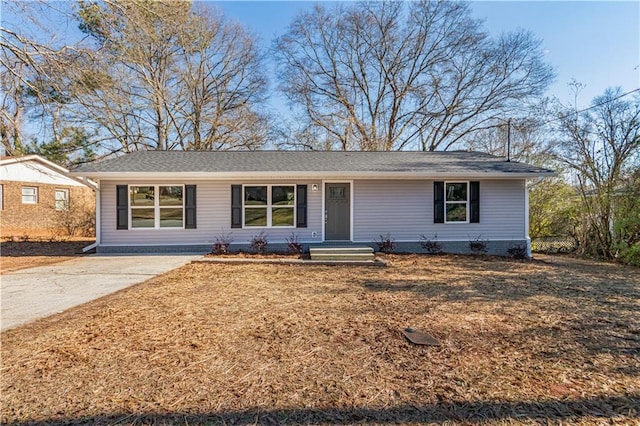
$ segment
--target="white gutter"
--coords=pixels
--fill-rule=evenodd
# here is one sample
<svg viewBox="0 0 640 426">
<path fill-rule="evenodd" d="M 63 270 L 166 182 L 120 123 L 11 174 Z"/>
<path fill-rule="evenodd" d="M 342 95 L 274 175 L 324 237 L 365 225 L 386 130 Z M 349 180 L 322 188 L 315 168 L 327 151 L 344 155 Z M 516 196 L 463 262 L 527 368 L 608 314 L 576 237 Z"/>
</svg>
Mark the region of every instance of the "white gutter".
<svg viewBox="0 0 640 426">
<path fill-rule="evenodd" d="M 97 242 L 94 242 L 94 243 L 90 245 L 83 248 L 82 247 L 82 252 L 85 253 L 95 248 L 99 245 Z"/>
<path fill-rule="evenodd" d="M 119 172 L 71 172 L 79 176 L 108 180 L 146 180 L 150 179 L 165 180 L 205 180 L 240 179 L 244 180 L 251 179 L 374 179 L 396 180 L 419 179 L 522 179 L 534 178 L 544 176 L 554 176 L 556 172 L 454 172 L 427 172 L 372 172 L 368 171 L 352 172 L 324 172 L 320 171 L 308 172 L 285 172 L 271 171 L 261 172 L 251 171 L 249 172 Z"/>
<path fill-rule="evenodd" d="M 83 248 L 81 252 L 85 253 L 100 245 L 101 239 L 101 212 L 100 206 L 101 202 L 100 181 L 98 180 L 94 183 L 92 182 L 94 186 L 95 194 L 95 216 L 96 220 L 95 227 L 95 231 L 96 241 L 92 244 Z"/>
<path fill-rule="evenodd" d="M 95 191 L 98 191 L 98 185 L 87 177 L 81 177 L 82 181 L 85 185 L 89 187 Z"/>
</svg>

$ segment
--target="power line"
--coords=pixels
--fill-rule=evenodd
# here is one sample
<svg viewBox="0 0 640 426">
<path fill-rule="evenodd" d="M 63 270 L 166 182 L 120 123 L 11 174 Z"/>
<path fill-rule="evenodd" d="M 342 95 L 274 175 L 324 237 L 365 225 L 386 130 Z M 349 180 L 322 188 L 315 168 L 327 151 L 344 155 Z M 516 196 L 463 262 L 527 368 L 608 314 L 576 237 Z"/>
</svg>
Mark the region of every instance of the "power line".
<svg viewBox="0 0 640 426">
<path fill-rule="evenodd" d="M 566 114 L 560 117 L 555 118 L 542 123 L 540 126 L 542 126 L 558 121 L 563 120 L 568 117 L 582 113 L 606 104 L 622 98 L 636 92 L 640 91 L 640 87 L 630 91 L 617 96 L 617 97 L 603 101 L 599 103 L 583 109 Z"/>
</svg>

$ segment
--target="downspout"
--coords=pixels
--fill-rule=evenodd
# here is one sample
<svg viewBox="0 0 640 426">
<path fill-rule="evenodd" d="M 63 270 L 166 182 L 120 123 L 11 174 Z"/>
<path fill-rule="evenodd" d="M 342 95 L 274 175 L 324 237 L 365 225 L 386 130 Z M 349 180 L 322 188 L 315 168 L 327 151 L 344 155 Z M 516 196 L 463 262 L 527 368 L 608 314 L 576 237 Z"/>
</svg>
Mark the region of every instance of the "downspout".
<svg viewBox="0 0 640 426">
<path fill-rule="evenodd" d="M 99 246 L 101 239 L 101 221 L 100 206 L 101 202 L 100 181 L 96 180 L 94 185 L 90 185 L 94 188 L 96 196 L 95 199 L 95 231 L 96 241 L 92 244 L 83 248 L 81 252 L 85 253 Z"/>
<path fill-rule="evenodd" d="M 527 252 L 527 257 L 530 258 L 532 257 L 531 243 L 531 239 L 529 233 L 530 218 L 529 217 L 529 183 L 525 179 L 525 221 L 524 228 L 526 240 Z"/>
</svg>

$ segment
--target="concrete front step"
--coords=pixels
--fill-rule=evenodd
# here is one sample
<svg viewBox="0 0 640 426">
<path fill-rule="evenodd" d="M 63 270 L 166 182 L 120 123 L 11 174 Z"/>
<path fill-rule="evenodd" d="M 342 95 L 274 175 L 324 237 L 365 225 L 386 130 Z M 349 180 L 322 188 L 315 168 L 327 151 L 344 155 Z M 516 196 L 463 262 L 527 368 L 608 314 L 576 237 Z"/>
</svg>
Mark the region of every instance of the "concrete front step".
<svg viewBox="0 0 640 426">
<path fill-rule="evenodd" d="M 310 256 L 312 260 L 337 261 L 365 261 L 374 260 L 374 253 L 372 247 L 316 247 L 314 248 L 310 248 Z"/>
</svg>

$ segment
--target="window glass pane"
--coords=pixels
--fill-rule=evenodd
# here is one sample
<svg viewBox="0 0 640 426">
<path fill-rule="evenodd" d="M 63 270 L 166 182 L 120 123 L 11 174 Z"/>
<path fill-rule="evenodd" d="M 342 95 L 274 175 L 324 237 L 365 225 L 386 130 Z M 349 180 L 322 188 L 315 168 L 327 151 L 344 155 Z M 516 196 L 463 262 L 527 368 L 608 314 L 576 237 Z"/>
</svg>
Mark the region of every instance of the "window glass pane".
<svg viewBox="0 0 640 426">
<path fill-rule="evenodd" d="M 132 228 L 154 228 L 154 208 L 139 208 L 137 209 L 131 209 L 132 222 L 131 224 Z"/>
<path fill-rule="evenodd" d="M 66 210 L 68 207 L 68 191 L 66 190 L 55 190 L 55 206 L 56 210 Z"/>
<path fill-rule="evenodd" d="M 267 205 L 267 186 L 245 186 L 245 196 L 244 200 L 246 205 Z"/>
<path fill-rule="evenodd" d="M 447 183 L 446 196 L 446 201 L 467 201 L 467 183 Z"/>
<path fill-rule="evenodd" d="M 446 211 L 446 222 L 466 222 L 466 203 L 462 203 L 460 204 L 447 204 Z"/>
<path fill-rule="evenodd" d="M 154 205 L 154 186 L 132 186 L 130 189 L 130 201 L 132 206 L 137 206 Z"/>
<path fill-rule="evenodd" d="M 160 228 L 183 228 L 183 208 L 161 208 L 160 211 Z"/>
<path fill-rule="evenodd" d="M 245 208 L 245 226 L 267 226 L 267 208 Z"/>
<path fill-rule="evenodd" d="M 272 208 L 272 226 L 294 226 L 294 208 L 284 208 Z"/>
<path fill-rule="evenodd" d="M 34 187 L 22 187 L 22 203 L 31 204 L 36 204 L 37 202 L 37 189 Z"/>
<path fill-rule="evenodd" d="M 183 206 L 183 186 L 159 186 L 159 202 L 160 206 Z"/>
<path fill-rule="evenodd" d="M 272 186 L 272 205 L 288 205 L 293 206 L 295 198 L 295 191 L 293 186 Z"/>
</svg>

